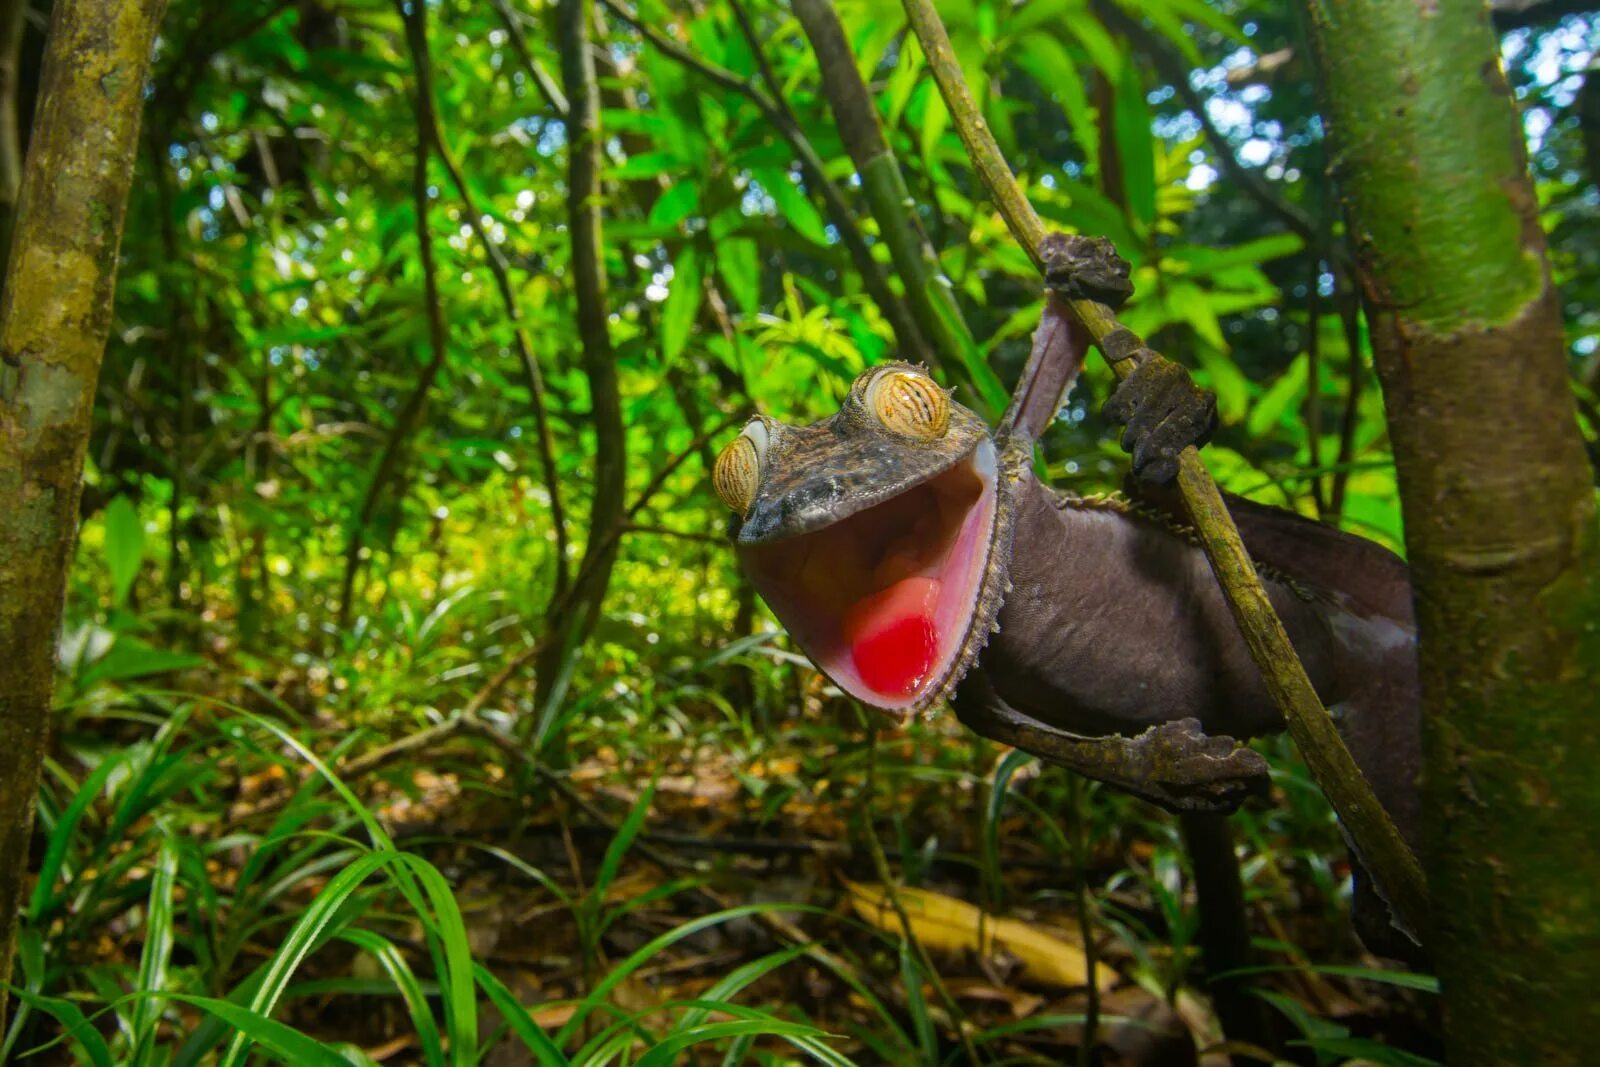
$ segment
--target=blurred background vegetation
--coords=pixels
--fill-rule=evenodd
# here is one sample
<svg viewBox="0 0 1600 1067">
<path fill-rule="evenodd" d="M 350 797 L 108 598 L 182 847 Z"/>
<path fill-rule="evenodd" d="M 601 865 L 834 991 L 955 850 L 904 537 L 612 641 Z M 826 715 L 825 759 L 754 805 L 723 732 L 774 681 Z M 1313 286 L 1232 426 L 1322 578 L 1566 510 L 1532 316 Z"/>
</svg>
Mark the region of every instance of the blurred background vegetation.
<svg viewBox="0 0 1600 1067">
<path fill-rule="evenodd" d="M 791 648 L 734 568 L 708 469 L 730 426 L 756 408 L 796 423 L 829 414 L 861 368 L 936 336 L 940 375 L 990 416 L 1019 368 L 1040 307 L 1037 277 L 979 190 L 896 2 L 842 0 L 836 5 L 910 195 L 899 222 L 873 214 L 822 89 L 818 61 L 789 6 L 769 0 L 604 0 L 590 28 L 598 72 L 607 369 L 585 361 L 576 312 L 562 27 L 544 1 L 173 0 L 160 40 L 96 414 L 31 889 L 2 1060 L 45 1063 L 515 1063 L 1058 1062 L 1076 1057 L 1091 1013 L 1104 1062 L 1187 1063 L 1222 1039 L 1197 954 L 1192 875 L 1169 816 L 965 733 L 947 716 L 893 731 L 842 699 Z M 1205 456 L 1223 486 L 1401 547 L 1393 470 L 1296 11 L 1265 0 L 948 0 L 940 9 L 1002 147 L 1049 225 L 1113 238 L 1139 288 L 1123 318 L 1217 393 L 1223 426 Z M 1303 1062 L 1420 1063 L 1437 1050 L 1432 982 L 1364 958 L 1348 927 L 1345 849 L 1326 805 L 1285 744 L 1269 739 L 1275 796 L 1236 815 L 1251 931 L 1269 964 L 1255 988 L 1281 1022 L 1275 1055 Z M 1549 0 L 1496 12 L 1566 313 L 1572 375 L 1593 452 L 1600 367 L 1600 80 L 1591 76 L 1600 18 Z M 1110 375 L 1094 361 L 1044 448 L 1053 480 L 1083 493 L 1115 488 L 1125 464 L 1097 411 Z M 909 218 L 937 257 L 930 302 L 891 264 L 887 236 Z M 14 107 L 26 134 L 48 1 L 23 8 Z M 957 900 L 1016 921 L 992 941 L 950 936 Z M 1083 988 L 1086 932 L 1107 972 L 1094 997 Z M 877 902 L 891 874 L 918 937 Z M 610 372 L 620 407 L 621 433 L 601 419 Z M 623 462 L 620 503 L 602 468 Z"/>
</svg>

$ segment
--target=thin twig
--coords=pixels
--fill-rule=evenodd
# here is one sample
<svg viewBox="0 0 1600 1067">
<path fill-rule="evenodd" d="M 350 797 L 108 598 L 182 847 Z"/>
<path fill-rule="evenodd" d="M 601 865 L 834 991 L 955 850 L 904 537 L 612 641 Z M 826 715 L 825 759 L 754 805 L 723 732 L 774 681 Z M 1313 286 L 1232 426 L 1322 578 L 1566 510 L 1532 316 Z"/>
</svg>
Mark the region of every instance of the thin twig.
<svg viewBox="0 0 1600 1067">
<path fill-rule="evenodd" d="M 527 332 L 522 311 L 509 275 L 509 266 L 498 244 L 492 240 L 482 224 L 483 215 L 448 145 L 435 110 L 432 131 L 432 144 L 462 202 L 469 226 L 485 252 L 486 260 L 512 329 L 520 363 L 527 381 L 535 427 L 536 444 L 550 506 L 550 515 L 555 537 L 555 594 L 563 594 L 568 580 L 568 534 L 543 376 Z M 431 62 L 425 54 L 417 62 L 431 66 Z"/>
<path fill-rule="evenodd" d="M 1305 419 L 1308 443 L 1308 458 L 1310 467 L 1314 470 L 1321 468 L 1322 406 L 1320 392 L 1321 370 L 1320 320 L 1322 311 L 1319 281 L 1323 263 L 1318 257 L 1313 259 L 1308 287 L 1307 310 L 1309 331 L 1306 348 L 1307 372 Z M 1326 519 L 1329 511 L 1322 478 L 1320 474 L 1309 479 L 1314 505 L 1319 518 Z"/>
<path fill-rule="evenodd" d="M 423 297 L 431 354 L 397 416 L 375 467 L 347 537 L 338 616 L 341 629 L 348 623 L 353 608 L 354 588 L 364 538 L 385 488 L 397 470 L 409 439 L 420 425 L 430 391 L 445 363 L 447 347 L 433 244 L 427 218 L 429 203 L 427 166 L 432 129 L 436 121 L 430 69 L 425 61 L 427 47 L 426 4 L 407 5 L 396 0 L 412 53 L 416 86 L 414 104 L 417 141 L 413 170 L 413 205 L 424 287 Z"/>
<path fill-rule="evenodd" d="M 730 542 L 726 536 L 674 529 L 662 526 L 630 523 L 625 528 L 625 532 L 651 534 L 681 540 L 714 545 L 725 548 L 730 547 Z"/>
<path fill-rule="evenodd" d="M 1355 437 L 1359 422 L 1359 406 L 1366 373 L 1362 351 L 1359 302 L 1353 289 L 1353 278 L 1350 287 L 1342 286 L 1343 274 L 1335 273 L 1336 292 L 1335 299 L 1343 328 L 1347 350 L 1347 394 L 1341 423 L 1340 438 L 1330 499 L 1330 516 L 1336 522 L 1342 515 L 1355 448 Z"/>
<path fill-rule="evenodd" d="M 511 7 L 508 0 L 493 0 L 494 5 L 501 18 L 513 46 L 535 86 L 554 114 L 564 122 L 569 118 L 569 106 L 566 97 L 554 79 L 533 54 L 521 24 L 521 18 Z"/>
<path fill-rule="evenodd" d="M 1316 780 L 1355 841 L 1357 851 L 1383 887 L 1400 922 L 1421 937 L 1426 934 L 1428 909 L 1424 873 L 1353 759 L 1322 704 L 1266 594 L 1220 494 L 1192 445 L 1181 454 L 1177 484 L 1228 605 L 1264 680 Z M 1043 266 L 1039 245 L 1045 228 L 1014 178 L 968 88 L 933 0 L 903 0 L 903 5 L 978 176 L 988 190 L 1014 236 L 1038 266 Z M 1108 308 L 1091 300 L 1067 300 L 1075 318 L 1098 346 L 1121 326 Z M 1131 360 L 1112 361 L 1112 370 L 1120 377 L 1131 371 Z"/>
</svg>

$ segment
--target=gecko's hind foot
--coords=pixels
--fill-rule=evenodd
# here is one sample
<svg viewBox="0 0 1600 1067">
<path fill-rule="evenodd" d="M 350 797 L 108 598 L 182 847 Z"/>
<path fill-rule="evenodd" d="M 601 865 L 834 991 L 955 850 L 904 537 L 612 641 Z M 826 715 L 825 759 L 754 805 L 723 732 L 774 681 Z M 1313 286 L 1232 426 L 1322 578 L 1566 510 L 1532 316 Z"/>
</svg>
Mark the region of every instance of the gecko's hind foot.
<svg viewBox="0 0 1600 1067">
<path fill-rule="evenodd" d="M 1263 756 L 1229 736 L 1204 734 L 1198 719 L 1188 718 L 1160 724 L 1129 740 L 1149 762 L 1149 777 L 1133 791 L 1169 810 L 1199 812 L 1232 812 L 1249 797 L 1265 795 L 1269 784 L 1268 767 Z"/>
<path fill-rule="evenodd" d="M 1198 719 L 1186 718 L 1159 723 L 1134 736 L 1117 735 L 1085 736 L 1055 727 L 1014 708 L 998 697 L 986 675 L 980 671 L 968 676 L 957 693 L 953 706 L 961 720 L 975 732 L 1178 812 L 1228 813 L 1250 797 L 1266 794 L 1269 781 L 1265 758 L 1230 737 L 1205 734 Z"/>
<path fill-rule="evenodd" d="M 1147 355 L 1118 386 L 1103 409 L 1109 420 L 1126 426 L 1120 446 L 1131 455 L 1134 475 L 1151 482 L 1166 483 L 1177 475 L 1179 456 L 1188 445 L 1201 446 L 1209 440 L 1218 425 L 1215 395 L 1196 386 L 1185 368 L 1147 350 Z"/>
</svg>

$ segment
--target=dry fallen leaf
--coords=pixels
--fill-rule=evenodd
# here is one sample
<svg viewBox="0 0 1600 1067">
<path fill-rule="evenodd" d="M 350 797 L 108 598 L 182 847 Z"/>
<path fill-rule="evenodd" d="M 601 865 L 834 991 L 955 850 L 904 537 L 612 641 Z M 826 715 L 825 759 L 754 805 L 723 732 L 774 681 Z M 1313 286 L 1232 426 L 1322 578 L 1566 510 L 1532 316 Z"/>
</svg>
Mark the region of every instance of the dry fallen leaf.
<svg viewBox="0 0 1600 1067">
<path fill-rule="evenodd" d="M 1082 948 L 1019 920 L 987 916 L 970 903 L 930 891 L 901 887 L 896 892 L 918 939 L 931 950 L 949 953 L 972 952 L 988 956 L 1000 951 L 1016 958 L 1028 978 L 1041 983 L 1067 988 L 1087 986 L 1087 963 Z M 899 919 L 882 886 L 844 881 L 857 916 L 881 930 L 897 935 L 901 932 Z M 1118 977 L 1109 968 L 1096 964 L 1096 986 L 1102 990 L 1110 989 Z"/>
</svg>

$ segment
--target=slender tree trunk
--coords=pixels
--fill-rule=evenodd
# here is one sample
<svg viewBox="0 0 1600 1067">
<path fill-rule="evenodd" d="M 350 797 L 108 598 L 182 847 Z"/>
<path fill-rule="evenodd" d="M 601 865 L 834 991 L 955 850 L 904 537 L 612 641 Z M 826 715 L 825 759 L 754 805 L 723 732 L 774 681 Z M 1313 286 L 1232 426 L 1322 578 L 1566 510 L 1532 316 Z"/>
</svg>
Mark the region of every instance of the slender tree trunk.
<svg viewBox="0 0 1600 1067">
<path fill-rule="evenodd" d="M 1425 719 L 1424 791 L 1433 930 L 1430 942 L 1442 978 L 1449 1058 L 1453 1065 L 1591 1062 L 1594 1027 L 1600 1020 L 1600 851 L 1600 542 L 1593 491 L 1567 375 L 1563 330 L 1524 156 L 1523 137 L 1484 6 L 1462 0 L 1412 4 L 1381 0 L 1313 0 L 1308 5 L 1325 102 L 1388 414 L 1415 585 Z"/>
<path fill-rule="evenodd" d="M 895 269 L 904 282 L 907 300 L 917 330 L 929 346 L 930 363 L 937 368 L 961 372 L 960 352 L 971 345 L 970 333 L 937 255 L 921 225 L 897 158 L 885 137 L 872 95 L 862 78 L 832 0 L 795 0 L 792 9 L 819 61 L 822 90 L 827 97 L 841 137 L 861 179 L 863 192 Z M 981 406 L 986 399 L 980 392 L 975 402 Z"/>
<path fill-rule="evenodd" d="M 436 121 L 431 69 L 424 59 L 427 46 L 426 4 L 416 4 L 402 11 L 415 72 L 416 149 L 413 161 L 413 207 L 424 286 L 424 311 L 428 327 L 430 355 L 394 421 L 347 534 L 338 620 L 341 627 L 347 625 L 354 613 L 355 584 L 361 561 L 361 551 L 383 495 L 399 477 L 410 442 L 423 423 L 433 386 L 447 359 L 446 335 L 433 244 L 428 222 L 429 193 L 428 158 Z"/>
<path fill-rule="evenodd" d="M 554 638 L 536 663 L 537 740 L 543 741 L 555 720 L 579 653 L 598 619 L 617 554 L 625 503 L 626 441 L 615 362 L 608 330 L 607 289 L 601 215 L 599 91 L 589 31 L 594 0 L 559 0 L 558 19 L 564 89 L 569 103 L 569 166 L 568 211 L 578 331 L 582 347 L 582 363 L 589 385 L 595 442 L 592 502 L 585 553 L 567 596 L 556 598 L 546 626 Z"/>
<path fill-rule="evenodd" d="M 0 1033 L 4 1030 L 5 1003 L 24 874 L 27 868 L 33 811 L 51 704 L 56 648 L 98 373 L 112 317 L 115 267 L 136 149 L 144 84 L 164 0 L 57 0 L 47 47 L 38 114 L 22 182 L 10 262 L 0 303 L 0 650 L 0 876 Z"/>
</svg>

